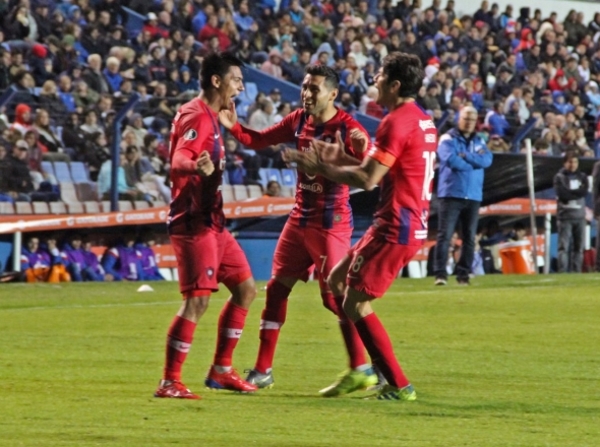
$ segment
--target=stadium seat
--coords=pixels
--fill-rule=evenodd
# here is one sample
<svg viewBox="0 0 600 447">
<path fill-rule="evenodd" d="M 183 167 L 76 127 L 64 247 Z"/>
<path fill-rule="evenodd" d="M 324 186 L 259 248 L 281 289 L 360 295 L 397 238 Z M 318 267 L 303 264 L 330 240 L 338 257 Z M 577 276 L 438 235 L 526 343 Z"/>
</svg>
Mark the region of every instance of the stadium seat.
<svg viewBox="0 0 600 447">
<path fill-rule="evenodd" d="M 33 213 L 36 214 L 49 214 L 50 212 L 49 208 L 48 203 L 44 202 L 32 202 Z"/>
<path fill-rule="evenodd" d="M 283 185 L 282 175 L 280 170 L 275 168 L 270 168 L 268 169 L 267 170 L 267 183 L 270 181 L 274 180 L 278 181 L 280 185 Z M 295 181 L 294 184 L 295 186 Z"/>
<path fill-rule="evenodd" d="M 281 197 L 295 197 L 295 190 L 296 188 L 292 186 L 282 186 L 281 189 Z"/>
<path fill-rule="evenodd" d="M 105 200 L 100 202 L 100 208 L 101 212 L 111 212 L 111 202 L 107 200 Z"/>
<path fill-rule="evenodd" d="M 75 188 L 79 201 L 83 202 L 88 201 L 94 201 L 98 200 L 97 184 L 92 182 L 84 181 L 80 183 L 75 183 Z"/>
<path fill-rule="evenodd" d="M 297 178 L 295 169 L 282 169 L 281 172 L 282 180 L 281 185 L 284 186 L 295 186 Z"/>
<path fill-rule="evenodd" d="M 64 162 L 54 162 L 54 170 L 57 181 L 61 183 L 66 182 L 73 182 L 69 168 L 68 163 Z"/>
<path fill-rule="evenodd" d="M 248 198 L 251 198 L 249 199 L 261 198 L 263 195 L 261 188 L 257 185 L 249 185 L 247 186 Z"/>
<path fill-rule="evenodd" d="M 69 202 L 71 203 L 66 203 L 69 215 L 70 214 L 84 214 L 84 208 L 82 203 L 80 202 Z"/>
<path fill-rule="evenodd" d="M 54 169 L 52 163 L 48 161 L 42 161 L 41 164 L 41 168 L 43 172 L 51 175 L 55 177 L 56 177 Z"/>
<path fill-rule="evenodd" d="M 141 200 L 137 200 L 133 202 L 135 210 L 141 210 L 150 208 L 149 202 Z"/>
<path fill-rule="evenodd" d="M 60 186 L 61 194 L 61 198 L 63 202 L 70 203 L 78 203 L 80 202 L 77 196 L 74 183 L 69 182 L 61 182 Z"/>
<path fill-rule="evenodd" d="M 15 202 L 15 209 L 17 214 L 33 214 L 33 210 L 30 202 Z"/>
<path fill-rule="evenodd" d="M 50 208 L 50 213 L 53 214 L 67 214 L 67 210 L 66 206 L 64 202 L 50 202 L 49 206 Z"/>
<path fill-rule="evenodd" d="M 159 200 L 155 200 L 152 204 L 152 207 L 156 208 L 163 207 L 167 206 L 167 203 L 162 200 L 158 199 Z"/>
<path fill-rule="evenodd" d="M 267 187 L 266 186 L 268 182 L 268 169 L 266 168 L 260 168 L 259 171 L 260 182 L 263 189 Z"/>
<path fill-rule="evenodd" d="M 132 211 L 133 209 L 133 205 L 131 201 L 119 201 L 118 203 L 119 207 L 119 211 L 123 212 L 126 211 Z"/>
<path fill-rule="evenodd" d="M 243 101 L 247 100 L 249 105 L 250 104 L 254 103 L 258 94 L 258 87 L 256 83 L 252 82 L 246 82 L 244 86 L 244 92 L 239 96 L 243 97 L 242 101 Z"/>
<path fill-rule="evenodd" d="M 222 178 L 222 184 L 225 185 L 230 185 L 229 174 L 227 170 L 226 169 L 223 173 Z"/>
<path fill-rule="evenodd" d="M 73 182 L 77 183 L 88 182 L 90 181 L 87 170 L 83 162 L 71 162 L 69 166 L 70 168 L 71 175 Z"/>
<path fill-rule="evenodd" d="M 247 200 L 248 198 L 248 191 L 245 185 L 232 185 L 233 194 L 235 201 L 240 201 Z"/>
<path fill-rule="evenodd" d="M 9 202 L 0 202 L 0 214 L 3 215 L 15 214 L 15 209 L 13 204 Z"/>
<path fill-rule="evenodd" d="M 83 205 L 86 213 L 89 214 L 96 214 L 100 212 L 100 207 L 98 202 L 96 201 L 85 201 Z"/>
<path fill-rule="evenodd" d="M 221 187 L 221 191 L 224 203 L 229 203 L 235 201 L 234 198 L 233 194 L 232 187 L 231 185 L 222 185 Z"/>
</svg>

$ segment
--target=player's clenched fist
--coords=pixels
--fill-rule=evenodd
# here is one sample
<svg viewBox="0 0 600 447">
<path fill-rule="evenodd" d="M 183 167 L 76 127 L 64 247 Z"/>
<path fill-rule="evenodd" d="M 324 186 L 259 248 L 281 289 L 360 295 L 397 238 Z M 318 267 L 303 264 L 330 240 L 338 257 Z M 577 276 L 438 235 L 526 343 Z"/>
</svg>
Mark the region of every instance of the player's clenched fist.
<svg viewBox="0 0 600 447">
<path fill-rule="evenodd" d="M 211 161 L 209 153 L 205 150 L 200 156 L 197 161 L 196 165 L 198 174 L 203 177 L 208 177 L 214 172 L 215 168 L 213 162 Z"/>
</svg>

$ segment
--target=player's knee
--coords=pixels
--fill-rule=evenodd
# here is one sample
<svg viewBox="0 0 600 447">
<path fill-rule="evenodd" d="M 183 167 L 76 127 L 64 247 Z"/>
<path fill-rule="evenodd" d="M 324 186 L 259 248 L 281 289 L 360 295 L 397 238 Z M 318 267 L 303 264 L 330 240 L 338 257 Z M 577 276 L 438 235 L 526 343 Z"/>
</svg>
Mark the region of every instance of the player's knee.
<svg viewBox="0 0 600 447">
<path fill-rule="evenodd" d="M 322 299 L 322 303 L 325 308 L 331 312 L 336 315 L 339 315 L 340 310 L 338 306 L 333 293 L 329 292 L 322 292 L 321 295 Z"/>
<path fill-rule="evenodd" d="M 366 316 L 372 312 L 371 307 L 369 302 L 357 301 L 347 297 L 342 304 L 342 308 L 344 312 L 348 317 L 351 321 L 355 322 Z"/>
<path fill-rule="evenodd" d="M 183 317 L 191 320 L 192 321 L 196 321 L 205 313 L 208 308 L 209 304 L 209 296 L 197 296 L 193 297 L 187 298 L 183 304 L 182 315 Z"/>
</svg>

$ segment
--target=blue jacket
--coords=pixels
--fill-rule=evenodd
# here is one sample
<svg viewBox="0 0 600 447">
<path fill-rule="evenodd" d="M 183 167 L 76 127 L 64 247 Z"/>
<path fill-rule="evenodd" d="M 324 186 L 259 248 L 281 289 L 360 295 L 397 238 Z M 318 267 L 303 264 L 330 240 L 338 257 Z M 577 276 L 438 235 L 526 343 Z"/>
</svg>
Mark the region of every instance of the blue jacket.
<svg viewBox="0 0 600 447">
<path fill-rule="evenodd" d="M 440 137 L 437 153 L 439 166 L 437 194 L 439 198 L 457 198 L 478 201 L 482 201 L 482 195 L 484 176 L 484 169 L 491 165 L 493 156 L 482 139 L 474 133 L 468 141 L 457 129 L 453 129 Z M 464 157 L 459 156 L 464 153 Z"/>
</svg>

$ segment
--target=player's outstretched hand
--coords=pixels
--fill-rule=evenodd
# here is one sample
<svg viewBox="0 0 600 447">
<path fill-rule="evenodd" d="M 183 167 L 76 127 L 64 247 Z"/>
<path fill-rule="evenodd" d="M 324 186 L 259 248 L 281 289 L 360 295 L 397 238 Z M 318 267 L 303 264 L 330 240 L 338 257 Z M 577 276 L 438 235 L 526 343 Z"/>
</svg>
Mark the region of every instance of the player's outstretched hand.
<svg viewBox="0 0 600 447">
<path fill-rule="evenodd" d="M 230 130 L 234 126 L 237 121 L 237 115 L 234 102 L 232 100 L 228 109 L 221 110 L 219 113 L 219 120 L 222 125 L 226 128 Z"/>
<path fill-rule="evenodd" d="M 294 149 L 287 148 L 282 151 L 282 159 L 287 163 L 296 163 L 298 170 L 313 176 L 317 173 L 319 164 L 319 158 L 316 152 L 312 149 L 305 152 Z"/>
<path fill-rule="evenodd" d="M 197 161 L 197 171 L 201 177 L 208 177 L 213 173 L 215 169 L 214 165 L 211 160 L 208 152 L 204 151 L 200 156 Z"/>
</svg>

